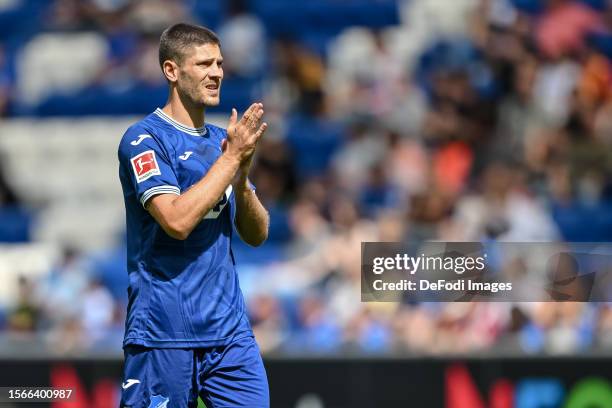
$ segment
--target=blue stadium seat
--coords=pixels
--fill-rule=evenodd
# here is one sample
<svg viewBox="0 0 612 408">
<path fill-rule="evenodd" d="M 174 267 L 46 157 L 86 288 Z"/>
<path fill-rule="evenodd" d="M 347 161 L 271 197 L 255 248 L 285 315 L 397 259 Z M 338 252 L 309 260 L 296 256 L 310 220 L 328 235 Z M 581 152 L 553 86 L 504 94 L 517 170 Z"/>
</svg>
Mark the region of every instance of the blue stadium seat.
<svg viewBox="0 0 612 408">
<path fill-rule="evenodd" d="M 595 32 L 588 35 L 586 39 L 587 44 L 594 49 L 607 57 L 607 58 L 612 59 L 612 34 L 607 32 Z"/>
<path fill-rule="evenodd" d="M 577 0 L 580 2 L 598 11 L 602 11 L 606 10 L 607 4 L 607 0 Z"/>
<path fill-rule="evenodd" d="M 33 223 L 33 217 L 30 212 L 20 207 L 11 206 L 9 207 L 0 207 L 0 242 L 10 243 L 25 242 L 30 241 L 30 230 Z"/>
<path fill-rule="evenodd" d="M 167 88 L 165 84 L 157 86 L 135 85 L 126 89 L 115 90 L 100 86 L 91 87 L 80 92 L 75 95 L 52 95 L 29 113 L 44 117 L 51 116 L 58 116 L 111 115 L 144 114 L 151 113 L 157 106 L 162 106 L 167 98 Z"/>
<path fill-rule="evenodd" d="M 207 110 L 210 112 L 219 112 L 224 113 L 231 112 L 231 108 L 236 108 L 240 113 L 247 109 L 250 104 L 257 100 L 261 100 L 261 81 L 256 78 L 225 77 L 223 81 L 221 98 L 218 106 Z"/>
<path fill-rule="evenodd" d="M 290 120 L 288 127 L 287 136 L 288 145 L 294 153 L 298 176 L 303 179 L 319 175 L 327 168 L 333 155 L 341 145 L 343 141 L 343 128 L 340 124 L 330 121 L 302 115 L 297 115 Z M 302 154 L 302 152 L 307 152 L 307 154 Z"/>
<path fill-rule="evenodd" d="M 283 244 L 276 242 L 271 242 L 267 241 L 262 245 L 255 249 L 242 241 L 239 236 L 235 235 L 232 241 L 232 251 L 238 265 L 244 265 L 248 264 L 255 265 L 264 265 L 276 261 L 281 261 L 286 258 Z"/>
<path fill-rule="evenodd" d="M 74 94 L 54 94 L 35 107 L 19 106 L 14 109 L 14 114 L 18 116 L 34 115 L 43 117 L 60 116 L 120 115 L 139 114 L 147 114 L 153 111 L 156 107 L 163 106 L 167 98 L 167 84 L 153 85 L 136 83 L 124 89 L 115 90 L 105 86 L 93 86 Z M 220 106 L 210 109 L 210 112 L 230 112 L 232 107 L 236 107 L 239 111 L 243 111 L 255 100 L 260 99 L 260 81 L 256 79 L 231 77 L 224 79 Z"/>
<path fill-rule="evenodd" d="M 129 285 L 127 269 L 127 254 L 125 245 L 122 245 L 118 247 L 98 254 L 92 257 L 94 272 L 106 288 L 108 288 L 113 297 L 127 304 L 127 291 L 126 289 Z"/>
<path fill-rule="evenodd" d="M 331 35 L 335 35 L 345 28 L 351 26 L 361 26 L 373 28 L 379 28 L 399 24 L 399 18 L 398 5 L 396 0 L 387 0 L 375 2 L 362 0 L 349 2 L 339 2 L 327 0 L 313 0 L 306 2 L 290 2 L 275 0 L 251 0 L 251 8 L 265 23 L 270 35 L 274 37 L 280 37 L 287 36 L 295 38 L 301 38 L 314 31 Z"/>
<path fill-rule="evenodd" d="M 576 203 L 567 206 L 555 205 L 552 208 L 552 215 L 559 228 L 564 239 L 570 242 L 608 242 L 612 241 L 612 203 L 606 202 L 592 206 L 589 206 Z M 584 227 L 589 224 L 589 228 Z"/>
<path fill-rule="evenodd" d="M 53 2 L 52 0 L 28 0 L 26 1 L 17 2 L 17 7 L 0 12 L 0 40 L 4 41 L 15 36 L 20 36 L 31 35 L 41 30 L 43 26 L 43 19 L 49 7 Z"/>
<path fill-rule="evenodd" d="M 227 2 L 222 0 L 208 0 L 204 1 L 198 0 L 190 0 L 192 13 L 196 18 L 199 23 L 214 30 L 218 29 L 221 22 L 227 11 Z"/>
<path fill-rule="evenodd" d="M 519 10 L 524 12 L 528 14 L 537 15 L 543 12 L 546 6 L 546 0 L 512 0 L 513 5 Z"/>
</svg>

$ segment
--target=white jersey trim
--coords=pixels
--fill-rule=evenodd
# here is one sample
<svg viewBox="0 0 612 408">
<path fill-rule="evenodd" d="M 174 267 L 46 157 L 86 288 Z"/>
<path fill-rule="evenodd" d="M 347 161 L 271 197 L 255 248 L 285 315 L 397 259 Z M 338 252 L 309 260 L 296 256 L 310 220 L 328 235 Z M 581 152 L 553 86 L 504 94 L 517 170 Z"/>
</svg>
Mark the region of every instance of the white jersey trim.
<svg viewBox="0 0 612 408">
<path fill-rule="evenodd" d="M 156 115 L 173 126 L 174 127 L 179 130 L 194 136 L 203 136 L 207 134 L 207 130 L 205 126 L 198 128 L 189 127 L 182 124 L 173 119 L 164 112 L 158 107 L 154 112 Z"/>
<path fill-rule="evenodd" d="M 144 208 L 147 201 L 155 195 L 162 194 L 167 194 L 167 193 L 171 194 L 180 195 L 180 191 L 179 187 L 168 185 L 159 186 L 153 187 L 145 191 L 142 195 L 140 201 Z"/>
</svg>

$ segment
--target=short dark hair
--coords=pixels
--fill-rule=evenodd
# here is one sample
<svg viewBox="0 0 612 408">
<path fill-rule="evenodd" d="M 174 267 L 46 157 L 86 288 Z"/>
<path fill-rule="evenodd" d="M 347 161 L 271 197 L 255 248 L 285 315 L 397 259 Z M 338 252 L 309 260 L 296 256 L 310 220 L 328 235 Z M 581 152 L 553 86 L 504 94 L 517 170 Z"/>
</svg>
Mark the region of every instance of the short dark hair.
<svg viewBox="0 0 612 408">
<path fill-rule="evenodd" d="M 159 63 L 163 70 L 163 61 L 172 60 L 179 64 L 182 63 L 186 51 L 188 47 L 197 45 L 210 44 L 220 45 L 220 41 L 217 35 L 211 30 L 205 27 L 184 23 L 179 23 L 169 27 L 161 34 L 159 48 Z"/>
</svg>

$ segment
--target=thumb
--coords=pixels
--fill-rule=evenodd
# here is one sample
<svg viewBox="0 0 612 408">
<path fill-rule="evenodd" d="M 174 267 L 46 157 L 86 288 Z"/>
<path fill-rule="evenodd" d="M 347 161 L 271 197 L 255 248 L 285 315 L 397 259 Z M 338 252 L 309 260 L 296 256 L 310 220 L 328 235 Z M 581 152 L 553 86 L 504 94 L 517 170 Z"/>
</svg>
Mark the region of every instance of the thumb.
<svg viewBox="0 0 612 408">
<path fill-rule="evenodd" d="M 236 124 L 237 120 L 237 116 L 238 116 L 237 112 L 235 108 L 232 108 L 232 111 L 229 123 L 230 126 L 234 126 Z"/>
</svg>

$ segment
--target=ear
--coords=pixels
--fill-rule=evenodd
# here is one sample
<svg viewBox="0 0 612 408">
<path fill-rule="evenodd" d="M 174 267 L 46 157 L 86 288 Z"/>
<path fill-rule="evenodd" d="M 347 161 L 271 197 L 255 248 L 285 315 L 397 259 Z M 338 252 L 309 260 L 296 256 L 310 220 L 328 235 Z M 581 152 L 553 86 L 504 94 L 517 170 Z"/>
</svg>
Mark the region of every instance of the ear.
<svg viewBox="0 0 612 408">
<path fill-rule="evenodd" d="M 168 81 L 172 83 L 177 81 L 178 79 L 178 66 L 174 61 L 170 60 L 165 60 L 162 65 L 162 69 L 165 76 Z"/>
</svg>

